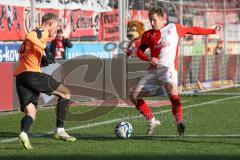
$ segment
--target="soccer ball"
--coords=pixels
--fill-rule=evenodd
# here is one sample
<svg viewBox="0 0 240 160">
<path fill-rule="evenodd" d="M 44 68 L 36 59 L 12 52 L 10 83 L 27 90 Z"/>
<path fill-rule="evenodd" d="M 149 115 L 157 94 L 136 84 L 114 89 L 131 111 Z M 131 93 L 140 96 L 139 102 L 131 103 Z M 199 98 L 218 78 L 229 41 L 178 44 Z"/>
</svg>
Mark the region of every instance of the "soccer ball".
<svg viewBox="0 0 240 160">
<path fill-rule="evenodd" d="M 129 122 L 123 121 L 125 122 L 121 122 L 117 123 L 117 124 L 115 128 L 115 133 L 117 138 L 126 139 L 130 137 L 132 132 L 133 131 L 132 126 Z"/>
</svg>

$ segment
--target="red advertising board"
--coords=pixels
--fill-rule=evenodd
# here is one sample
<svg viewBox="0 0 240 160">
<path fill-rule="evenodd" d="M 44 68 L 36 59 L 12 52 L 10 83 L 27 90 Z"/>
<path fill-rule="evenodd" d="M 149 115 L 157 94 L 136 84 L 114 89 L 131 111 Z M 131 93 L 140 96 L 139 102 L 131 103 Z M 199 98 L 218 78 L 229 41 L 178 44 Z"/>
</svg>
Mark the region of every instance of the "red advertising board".
<svg viewBox="0 0 240 160">
<path fill-rule="evenodd" d="M 73 12 L 72 10 L 69 18 L 72 20 L 70 20 L 71 30 L 71 37 L 91 36 L 97 36 L 98 34 L 100 18 L 100 13 L 99 13 L 92 11 L 74 10 Z"/>
<path fill-rule="evenodd" d="M 25 35 L 24 16 L 24 7 L 18 7 L 12 6 L 0 5 L 0 41 L 9 40 L 19 40 L 23 39 Z"/>
<path fill-rule="evenodd" d="M 0 97 L 0 111 L 4 111 L 13 110 L 13 63 L 9 62 L 10 63 L 0 63 Z"/>
<path fill-rule="evenodd" d="M 101 15 L 101 22 L 100 29 L 99 40 L 104 41 L 119 41 L 119 15 L 118 10 L 114 10 L 110 12 L 103 12 Z"/>
<path fill-rule="evenodd" d="M 12 41 L 16 40 L 16 41 L 25 39 L 26 32 L 27 33 L 31 31 L 31 15 L 31 11 L 28 7 L 23 7 L 0 5 L 0 41 Z M 59 10 L 47 9 L 36 9 L 35 12 L 35 25 L 37 26 L 41 24 L 41 19 L 44 14 L 48 12 L 54 13 L 58 15 L 59 14 Z"/>
</svg>

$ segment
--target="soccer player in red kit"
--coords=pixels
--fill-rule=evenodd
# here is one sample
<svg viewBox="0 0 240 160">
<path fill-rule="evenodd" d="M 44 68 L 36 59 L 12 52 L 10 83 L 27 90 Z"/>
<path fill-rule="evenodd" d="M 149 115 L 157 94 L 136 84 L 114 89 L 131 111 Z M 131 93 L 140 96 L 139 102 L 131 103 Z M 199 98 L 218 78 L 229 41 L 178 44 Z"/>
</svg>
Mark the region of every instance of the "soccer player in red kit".
<svg viewBox="0 0 240 160">
<path fill-rule="evenodd" d="M 144 86 L 154 85 L 163 86 L 171 102 L 172 108 L 172 112 L 175 118 L 179 135 L 183 135 L 185 130 L 185 126 L 183 122 L 182 104 L 179 97 L 178 84 L 178 49 L 179 39 L 187 34 L 202 35 L 215 34 L 218 29 L 219 31 L 221 27 L 218 24 L 215 29 L 207 29 L 196 27 L 187 27 L 177 24 L 171 23 L 167 24 L 166 16 L 165 16 L 163 8 L 157 7 L 149 10 L 148 14 L 150 22 L 152 29 L 145 31 L 142 37 L 141 44 L 137 51 L 137 56 L 141 59 L 150 63 L 149 70 L 147 74 L 143 76 L 135 88 L 131 92 L 130 97 L 131 101 L 140 112 L 145 116 L 149 123 L 148 126 L 148 134 L 152 134 L 155 128 L 160 125 L 160 121 L 155 119 L 155 118 L 144 99 L 139 96 Z M 150 48 L 151 57 L 149 57 L 144 53 L 147 48 Z"/>
</svg>

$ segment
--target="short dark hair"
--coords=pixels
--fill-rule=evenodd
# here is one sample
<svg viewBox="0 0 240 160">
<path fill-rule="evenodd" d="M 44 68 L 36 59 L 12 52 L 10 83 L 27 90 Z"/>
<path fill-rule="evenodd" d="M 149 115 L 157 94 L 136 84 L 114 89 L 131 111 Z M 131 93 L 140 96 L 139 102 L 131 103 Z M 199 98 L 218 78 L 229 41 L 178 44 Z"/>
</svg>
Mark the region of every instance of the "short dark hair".
<svg viewBox="0 0 240 160">
<path fill-rule="evenodd" d="M 63 33 L 63 30 L 62 29 L 58 29 L 57 32 L 58 33 Z"/>
<path fill-rule="evenodd" d="M 156 13 L 158 16 L 164 17 L 164 15 L 165 9 L 162 7 L 155 7 L 151 8 L 148 12 L 148 16 L 151 16 Z"/>
<path fill-rule="evenodd" d="M 52 13 L 48 13 L 44 14 L 44 16 L 42 18 L 42 23 L 48 22 L 50 20 L 54 20 L 59 21 L 59 18 L 56 14 Z"/>
</svg>

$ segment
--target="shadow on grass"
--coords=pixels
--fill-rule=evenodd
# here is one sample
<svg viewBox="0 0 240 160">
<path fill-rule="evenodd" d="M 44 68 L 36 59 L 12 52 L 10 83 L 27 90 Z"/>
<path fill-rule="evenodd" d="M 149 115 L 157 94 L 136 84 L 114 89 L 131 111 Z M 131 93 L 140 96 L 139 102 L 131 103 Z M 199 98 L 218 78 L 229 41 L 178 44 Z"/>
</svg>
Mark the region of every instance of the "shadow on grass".
<svg viewBox="0 0 240 160">
<path fill-rule="evenodd" d="M 131 139 L 140 140 L 157 140 L 167 142 L 177 143 L 175 142 L 182 143 L 199 144 L 210 144 L 208 145 L 215 144 L 222 144 L 238 146 L 240 147 L 240 143 L 239 139 L 240 137 L 238 136 L 233 137 L 231 136 L 211 137 L 213 136 L 193 136 L 195 137 L 189 136 L 184 137 L 174 136 L 164 136 L 158 135 L 160 136 L 155 135 L 157 136 L 135 136 L 131 137 Z M 229 140 L 233 140 L 234 141 L 229 141 Z M 236 138 L 236 142 L 235 140 Z"/>
<path fill-rule="evenodd" d="M 135 135 L 137 136 L 133 136 L 128 140 L 137 140 L 158 141 L 174 143 L 180 143 L 199 144 L 222 144 L 238 146 L 240 147 L 240 143 L 239 139 L 240 137 L 236 136 L 237 137 L 225 136 L 218 137 L 204 136 L 195 136 L 193 137 L 189 136 L 184 137 L 174 136 L 163 136 L 159 135 L 153 136 L 138 135 L 140 136 Z M 82 141 L 86 140 L 103 141 L 115 141 L 126 140 L 126 141 L 129 139 L 119 139 L 114 136 L 95 136 L 97 135 L 89 136 L 83 136 L 79 134 L 73 134 L 77 139 L 78 140 Z M 228 141 L 231 140 L 232 138 L 232 141 Z M 235 140 L 236 138 L 236 142 Z"/>
<path fill-rule="evenodd" d="M 0 134 L 0 138 L 9 138 L 18 137 L 18 134 L 20 133 L 14 132 L 5 132 L 1 131 Z"/>
<path fill-rule="evenodd" d="M 188 135 L 184 137 L 175 136 L 159 135 L 154 135 L 150 136 L 146 135 L 135 135 L 131 137 L 130 136 L 130 140 L 149 140 L 170 142 L 191 143 L 196 143 L 202 144 L 206 143 L 217 144 L 225 144 L 236 145 L 240 146 L 240 141 L 237 140 L 239 140 L 240 136 L 224 136 L 224 135 L 219 137 L 205 136 L 200 136 L 202 135 L 196 136 L 192 136 Z M 73 136 L 77 138 L 77 140 L 84 141 L 84 140 L 89 141 L 93 140 L 96 141 L 111 141 L 128 140 L 126 139 L 119 139 L 117 138 L 113 135 L 83 135 L 78 133 L 76 134 L 75 135 L 74 133 L 70 135 Z M 53 139 L 53 135 L 51 134 L 41 134 L 33 133 L 35 134 L 30 134 L 30 137 L 35 138 L 46 138 Z M 235 139 L 238 141 L 234 141 L 233 139 Z M 227 138 L 228 140 L 227 142 L 226 140 Z M 231 140 L 232 139 L 233 141 L 228 141 Z"/>
<path fill-rule="evenodd" d="M 84 155 L 78 154 L 80 155 L 52 155 L 46 156 L 42 155 L 36 156 L 31 155 L 27 156 L 10 156 L 12 155 L 6 156 L 0 156 L 0 159 L 6 159 L 17 160 L 21 159 L 28 160 L 73 160 L 95 160 L 99 159 L 104 160 L 177 160 L 206 160 L 204 159 L 211 160 L 236 160 L 240 158 L 240 156 L 236 156 L 216 155 L 209 155 L 205 156 L 199 155 L 154 155 L 114 155 L 110 156 L 100 155 Z"/>
</svg>

